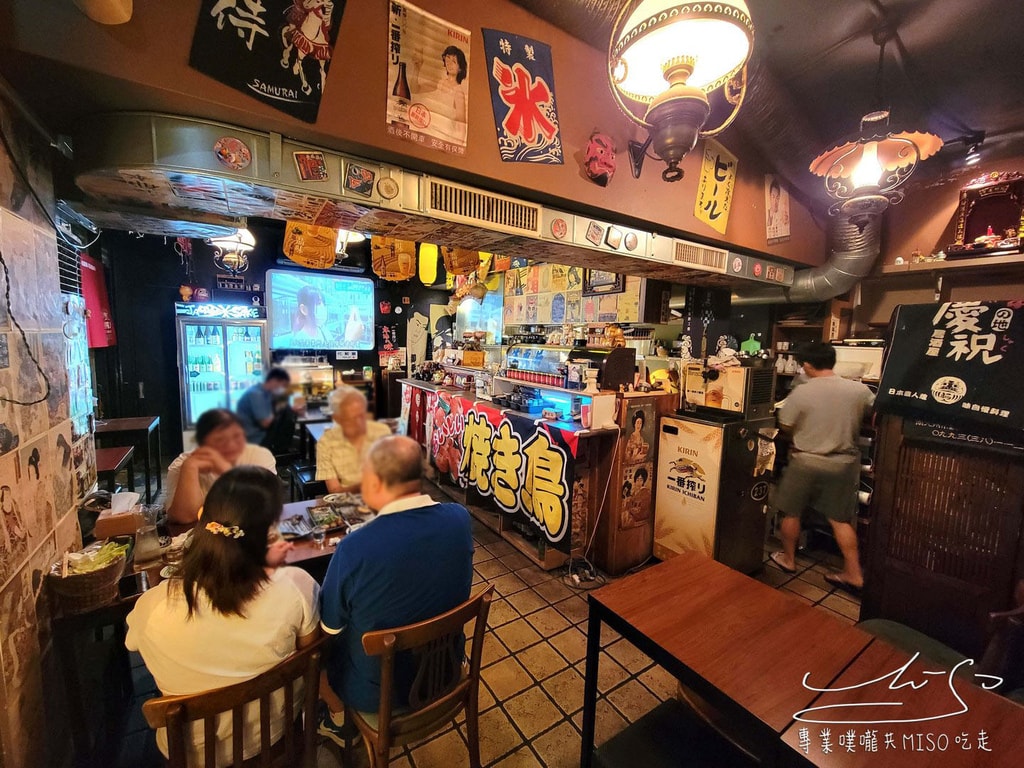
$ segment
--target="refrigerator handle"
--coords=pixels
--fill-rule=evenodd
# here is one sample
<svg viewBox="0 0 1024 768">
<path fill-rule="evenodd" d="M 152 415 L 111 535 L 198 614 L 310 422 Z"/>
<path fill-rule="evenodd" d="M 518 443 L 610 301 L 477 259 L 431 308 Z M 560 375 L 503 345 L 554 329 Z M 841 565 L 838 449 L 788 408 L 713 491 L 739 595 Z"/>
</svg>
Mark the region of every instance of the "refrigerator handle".
<svg viewBox="0 0 1024 768">
<path fill-rule="evenodd" d="M 144 384 L 142 381 L 138 381 L 138 395 L 139 399 L 145 399 L 144 390 Z"/>
</svg>

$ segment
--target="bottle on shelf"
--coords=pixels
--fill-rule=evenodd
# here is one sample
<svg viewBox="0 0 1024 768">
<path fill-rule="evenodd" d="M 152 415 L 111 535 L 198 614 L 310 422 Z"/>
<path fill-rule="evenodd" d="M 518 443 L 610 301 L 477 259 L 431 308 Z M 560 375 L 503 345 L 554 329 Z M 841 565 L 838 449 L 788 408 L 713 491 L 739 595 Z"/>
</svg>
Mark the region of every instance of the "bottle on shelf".
<svg viewBox="0 0 1024 768">
<path fill-rule="evenodd" d="M 212 368 L 213 372 L 218 373 L 222 373 L 222 365 L 220 355 L 217 355 L 212 358 Z"/>
<path fill-rule="evenodd" d="M 204 334 L 201 326 L 196 326 L 194 338 L 194 345 L 201 345 L 205 344 L 205 334 Z"/>
<path fill-rule="evenodd" d="M 244 333 L 242 337 L 242 341 L 246 343 L 250 343 L 252 341 L 248 327 L 246 327 Z"/>
</svg>

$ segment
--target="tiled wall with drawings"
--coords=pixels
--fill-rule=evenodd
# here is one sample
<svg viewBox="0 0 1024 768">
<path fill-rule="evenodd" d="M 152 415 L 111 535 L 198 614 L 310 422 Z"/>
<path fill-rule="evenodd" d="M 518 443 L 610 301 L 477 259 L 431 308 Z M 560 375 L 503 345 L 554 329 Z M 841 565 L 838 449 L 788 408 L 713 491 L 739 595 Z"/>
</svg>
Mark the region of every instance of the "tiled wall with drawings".
<svg viewBox="0 0 1024 768">
<path fill-rule="evenodd" d="M 29 192 L 7 153 L 0 149 L 0 250 L 10 275 L 10 308 L 3 299 L 4 277 L 0 268 L 0 399 L 0 444 L 0 665 L 4 705 L 0 711 L 0 747 L 5 765 L 45 765 L 55 756 L 44 751 L 62 747 L 60 738 L 39 738 L 39 734 L 52 733 L 54 724 L 63 721 L 63 713 L 54 709 L 64 697 L 63 691 L 43 690 L 43 679 L 58 680 L 50 634 L 50 610 L 43 574 L 61 551 L 80 546 L 81 536 L 75 511 L 85 480 L 91 486 L 95 473 L 95 457 L 82 404 L 91 408 L 91 384 L 80 368 L 88 365 L 84 334 L 76 341 L 59 291 L 56 234 Z M 46 145 L 12 116 L 5 104 L 0 103 L 0 126 L 38 195 L 53 214 L 53 197 Z M 33 401 L 45 393 L 44 379 L 29 355 L 30 348 L 50 383 L 50 397 L 34 405 L 19 405 L 9 401 Z M 12 313 L 25 331 L 24 338 L 10 321 Z M 69 370 L 73 378 L 75 401 L 69 393 Z M 74 477 L 79 466 L 83 468 L 81 482 Z"/>
</svg>

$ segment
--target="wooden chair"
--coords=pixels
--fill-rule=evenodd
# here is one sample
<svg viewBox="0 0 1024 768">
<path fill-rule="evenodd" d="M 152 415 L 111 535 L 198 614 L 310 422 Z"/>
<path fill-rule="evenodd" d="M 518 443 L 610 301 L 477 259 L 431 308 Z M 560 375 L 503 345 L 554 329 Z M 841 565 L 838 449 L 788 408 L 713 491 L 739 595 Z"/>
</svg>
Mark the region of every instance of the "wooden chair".
<svg viewBox="0 0 1024 768">
<path fill-rule="evenodd" d="M 168 744 L 168 768 L 187 768 L 193 721 L 203 720 L 205 732 L 203 767 L 212 768 L 216 765 L 216 727 L 218 714 L 232 712 L 232 764 L 235 768 L 248 767 L 314 768 L 316 764 L 317 724 L 317 707 L 321 649 L 325 638 L 321 638 L 310 646 L 296 652 L 271 669 L 248 681 L 200 693 L 151 699 L 143 704 L 143 713 L 151 729 L 166 728 Z M 243 762 L 243 721 L 245 704 L 258 702 L 260 717 L 259 727 L 261 747 L 258 755 Z M 275 745 L 270 742 L 271 694 L 283 688 L 284 698 L 285 727 L 283 735 Z M 302 725 L 296 723 L 299 711 L 294 700 L 294 683 L 301 678 L 304 682 L 304 695 L 301 703 Z"/>
<path fill-rule="evenodd" d="M 479 768 L 478 694 L 481 660 L 488 615 L 494 589 L 492 584 L 462 604 L 439 616 L 411 625 L 365 633 L 362 640 L 364 650 L 368 655 L 381 657 L 381 698 L 378 713 L 359 712 L 347 706 L 345 712 L 346 724 L 354 723 L 364 738 L 371 768 L 388 768 L 391 748 L 423 739 L 465 711 L 470 767 Z M 396 653 L 408 651 L 415 655 L 418 665 L 406 707 L 395 710 L 392 705 Z M 461 639 L 467 623 L 475 620 L 468 662 Z M 346 764 L 351 765 L 351 740 L 346 747 Z"/>
</svg>

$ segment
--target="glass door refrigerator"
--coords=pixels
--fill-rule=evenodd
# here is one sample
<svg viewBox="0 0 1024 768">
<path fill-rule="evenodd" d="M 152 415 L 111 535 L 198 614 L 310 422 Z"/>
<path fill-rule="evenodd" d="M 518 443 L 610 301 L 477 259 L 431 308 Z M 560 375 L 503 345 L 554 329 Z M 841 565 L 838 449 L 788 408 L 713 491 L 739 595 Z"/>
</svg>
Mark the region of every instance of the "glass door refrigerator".
<svg viewBox="0 0 1024 768">
<path fill-rule="evenodd" d="M 177 323 L 179 383 L 181 397 L 183 439 L 186 450 L 193 446 L 192 439 L 196 420 L 204 411 L 214 408 L 227 408 L 234 410 L 243 392 L 263 379 L 265 362 L 269 360 L 264 307 L 202 303 L 177 303 Z"/>
</svg>

